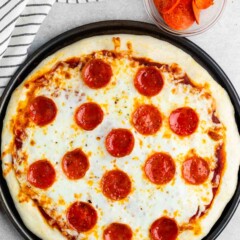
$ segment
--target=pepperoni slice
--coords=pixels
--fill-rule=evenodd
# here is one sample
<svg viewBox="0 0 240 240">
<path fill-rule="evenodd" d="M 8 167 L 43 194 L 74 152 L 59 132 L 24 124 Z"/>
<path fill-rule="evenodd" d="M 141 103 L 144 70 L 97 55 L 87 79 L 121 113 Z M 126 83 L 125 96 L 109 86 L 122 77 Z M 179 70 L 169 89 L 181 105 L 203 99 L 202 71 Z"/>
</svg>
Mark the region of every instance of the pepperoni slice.
<svg viewBox="0 0 240 240">
<path fill-rule="evenodd" d="M 193 0 L 195 3 L 197 8 L 202 9 L 206 9 L 210 7 L 210 6 L 214 4 L 214 1 L 212 0 Z"/>
<path fill-rule="evenodd" d="M 170 116 L 169 118 L 169 122 L 171 130 L 178 135 L 183 136 L 187 136 L 192 134 L 197 129 L 199 120 L 198 117 L 198 116 L 194 110 L 192 108 L 188 107 L 182 107 L 184 108 L 179 108 L 173 111 Z"/>
<path fill-rule="evenodd" d="M 123 157 L 128 155 L 132 152 L 134 145 L 134 137 L 132 133 L 129 130 L 120 128 L 118 129 L 114 129 L 107 135 L 105 143 L 107 151 L 109 152 L 109 154 L 115 157 Z"/>
<path fill-rule="evenodd" d="M 192 0 L 181 0 L 177 6 L 168 13 L 162 15 L 164 20 L 167 25 L 173 29 L 178 30 L 184 30 L 192 26 L 195 21 L 195 19 L 192 7 Z"/>
<path fill-rule="evenodd" d="M 178 4 L 181 1 L 179 0 L 154 0 L 155 5 L 158 11 L 163 14 L 163 13 L 167 13 L 172 11 Z"/>
<path fill-rule="evenodd" d="M 132 122 L 136 130 L 140 133 L 144 135 L 150 135 L 154 134 L 160 129 L 162 122 L 162 120 L 161 115 L 159 111 L 155 106 L 146 104 L 139 107 L 134 111 L 132 118 Z"/>
<path fill-rule="evenodd" d="M 82 76 L 84 81 L 89 88 L 96 89 L 102 88 L 104 87 L 109 83 L 112 76 L 112 70 L 110 65 L 102 60 L 98 59 L 93 59 L 95 60 L 90 60 L 84 67 L 82 71 Z"/>
<path fill-rule="evenodd" d="M 163 153 L 155 153 L 147 159 L 144 169 L 146 175 L 151 182 L 155 184 L 165 184 L 172 180 L 175 174 L 175 164 L 173 160 L 170 155 Z"/>
<path fill-rule="evenodd" d="M 112 223 L 104 230 L 103 235 L 103 239 L 106 240 L 131 240 L 132 238 L 132 231 L 130 227 L 128 225 L 120 223 Z"/>
<path fill-rule="evenodd" d="M 200 17 L 201 9 L 199 9 L 196 5 L 195 1 L 193 0 L 192 3 L 193 10 L 196 22 L 198 23 L 196 24 L 200 24 Z"/>
<path fill-rule="evenodd" d="M 150 228 L 150 236 L 152 240 L 176 240 L 178 235 L 178 226 L 175 220 L 167 217 L 162 217 L 153 222 L 153 223 Z"/>
<path fill-rule="evenodd" d="M 163 86 L 163 79 L 160 73 L 156 68 L 152 67 L 145 67 L 140 69 L 139 69 L 135 77 L 134 81 L 134 85 L 136 89 L 137 89 L 139 93 L 145 96 L 151 97 L 157 95 L 161 90 Z"/>
<path fill-rule="evenodd" d="M 79 232 L 84 232 L 88 231 L 94 227 L 97 222 L 97 213 L 95 209 L 89 204 L 84 202 L 75 202 L 68 208 L 67 215 L 66 215 L 68 222 L 71 226 L 72 227 Z"/>
<path fill-rule="evenodd" d="M 56 116 L 57 110 L 57 108 L 54 102 L 49 98 L 43 96 L 39 96 L 35 98 L 34 98 L 32 102 L 30 103 L 29 112 L 30 119 L 36 124 L 40 126 L 43 126 L 48 124 L 54 120 Z"/>
<path fill-rule="evenodd" d="M 129 193 L 130 193 L 131 189 L 131 183 L 130 179 L 126 173 L 122 171 L 118 170 L 112 170 L 106 173 L 105 173 L 101 181 L 101 186 L 103 194 L 108 198 L 112 200 L 120 200 L 126 198 Z"/>
<path fill-rule="evenodd" d="M 39 160 L 30 165 L 28 170 L 27 177 L 28 182 L 35 187 L 42 189 L 46 189 L 50 187 L 54 183 L 55 179 L 55 170 L 54 168 L 48 160 L 44 159 L 45 160 Z"/>
<path fill-rule="evenodd" d="M 80 179 L 80 178 L 84 177 L 89 167 L 89 164 L 87 156 L 83 153 L 81 149 L 75 149 L 75 150 L 68 152 L 64 155 L 62 162 L 62 167 L 63 171 L 68 178 L 72 180 Z"/>
<path fill-rule="evenodd" d="M 75 120 L 78 126 L 79 126 L 83 129 L 89 131 L 94 129 L 102 122 L 103 118 L 103 112 L 101 108 L 98 104 L 89 102 L 91 103 L 87 103 L 83 104 L 76 110 L 75 115 Z"/>
<path fill-rule="evenodd" d="M 210 169 L 208 163 L 203 159 L 199 157 L 195 156 L 185 160 L 182 166 L 182 175 L 186 182 L 190 183 L 188 184 L 199 185 L 205 182 L 207 179 L 210 173 Z"/>
</svg>

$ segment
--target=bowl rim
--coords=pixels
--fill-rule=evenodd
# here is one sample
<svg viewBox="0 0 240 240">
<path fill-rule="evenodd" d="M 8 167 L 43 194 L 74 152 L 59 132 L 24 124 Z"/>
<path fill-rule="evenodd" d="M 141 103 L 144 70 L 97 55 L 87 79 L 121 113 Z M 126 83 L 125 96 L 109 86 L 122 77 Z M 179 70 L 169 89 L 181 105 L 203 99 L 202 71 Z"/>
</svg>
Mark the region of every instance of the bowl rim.
<svg viewBox="0 0 240 240">
<path fill-rule="evenodd" d="M 185 38 L 177 38 L 162 31 L 154 25 L 147 23 L 136 21 L 120 20 L 97 22 L 81 26 L 67 31 L 57 36 L 38 48 L 20 67 L 14 75 L 3 92 L 0 104 L 0 133 L 2 132 L 3 122 L 8 104 L 12 94 L 15 89 L 36 66 L 44 59 L 58 50 L 79 40 L 94 36 L 118 34 L 125 34 L 146 35 L 154 37 L 161 40 L 166 41 L 181 49 L 192 56 L 201 66 L 207 70 L 210 74 L 228 93 L 235 110 L 235 118 L 238 126 L 238 130 L 240 133 L 240 100 L 236 91 L 230 80 L 220 67 L 210 56 L 194 43 Z M 2 174 L 2 169 L 0 166 L 0 199 L 7 215 L 15 227 L 24 239 L 31 240 L 41 240 L 29 230 L 27 229 L 19 215 L 14 204 L 6 182 Z M 215 240 L 220 234 L 229 222 L 237 208 L 240 201 L 240 172 L 239 170 L 237 187 L 232 198 L 226 206 L 221 216 L 211 229 L 207 236 L 201 240 Z"/>
<path fill-rule="evenodd" d="M 159 23 L 157 18 L 161 18 L 160 14 L 158 12 L 157 15 L 159 16 L 154 16 L 154 13 L 153 13 L 151 8 L 155 7 L 153 0 L 143 0 L 144 6 L 147 13 L 149 17 L 154 23 L 156 26 L 165 32 L 171 34 L 175 36 L 186 37 L 195 36 L 197 35 L 205 32 L 215 25 L 221 17 L 222 16 L 225 9 L 226 8 L 227 0 L 221 0 L 223 1 L 221 9 L 216 15 L 212 21 L 203 28 L 202 29 L 194 30 L 187 32 L 185 32 L 189 29 L 183 30 L 175 30 L 171 28 L 166 25 L 160 24 Z"/>
</svg>

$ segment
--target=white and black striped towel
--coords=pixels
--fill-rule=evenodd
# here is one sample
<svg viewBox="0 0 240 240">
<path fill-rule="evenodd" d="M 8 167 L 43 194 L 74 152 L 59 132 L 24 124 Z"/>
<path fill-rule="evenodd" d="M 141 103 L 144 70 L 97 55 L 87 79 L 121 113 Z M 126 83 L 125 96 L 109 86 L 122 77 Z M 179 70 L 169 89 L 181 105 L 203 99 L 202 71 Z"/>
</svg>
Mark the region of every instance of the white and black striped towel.
<svg viewBox="0 0 240 240">
<path fill-rule="evenodd" d="M 49 12 L 52 6 L 55 2 L 68 3 L 77 3 L 96 2 L 101 0 L 0 0 L 0 97 L 8 82 L 21 64 L 23 63 L 27 56 L 27 49 L 31 44 L 41 24 Z"/>
</svg>

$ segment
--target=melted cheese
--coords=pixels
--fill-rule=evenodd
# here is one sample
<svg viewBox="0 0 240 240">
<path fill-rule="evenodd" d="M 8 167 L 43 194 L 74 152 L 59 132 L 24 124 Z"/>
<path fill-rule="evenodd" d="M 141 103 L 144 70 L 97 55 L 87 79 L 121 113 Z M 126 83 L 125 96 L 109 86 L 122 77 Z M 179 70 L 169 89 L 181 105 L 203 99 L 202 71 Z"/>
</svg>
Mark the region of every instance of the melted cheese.
<svg viewBox="0 0 240 240">
<path fill-rule="evenodd" d="M 212 170 L 214 169 L 216 160 L 214 154 L 217 143 L 208 136 L 208 130 L 216 126 L 212 121 L 212 108 L 214 104 L 214 100 L 206 94 L 206 90 L 195 88 L 190 85 L 180 84 L 174 78 L 173 74 L 162 70 L 164 78 L 164 86 L 162 90 L 157 96 L 150 98 L 144 97 L 137 92 L 133 84 L 134 77 L 140 66 L 127 57 L 117 58 L 107 58 L 99 54 L 99 58 L 103 58 L 112 65 L 113 75 L 110 83 L 105 88 L 94 90 L 87 87 L 82 80 L 79 68 L 70 69 L 67 64 L 59 65 L 52 74 L 45 75 L 50 84 L 35 90 L 34 96 L 43 95 L 52 99 L 55 103 L 58 110 L 56 118 L 52 123 L 44 127 L 39 127 L 32 123 L 26 129 L 27 137 L 18 153 L 18 159 L 24 159 L 23 164 L 19 164 L 15 161 L 15 170 L 19 173 L 18 179 L 22 188 L 27 187 L 33 189 L 32 198 L 36 199 L 50 216 L 57 221 L 64 231 L 73 236 L 77 236 L 81 239 L 97 239 L 101 238 L 103 230 L 107 225 L 113 222 L 121 222 L 129 225 L 133 232 L 134 239 L 149 239 L 149 226 L 158 218 L 165 215 L 175 219 L 180 227 L 189 223 L 189 219 L 197 212 L 199 207 L 202 212 L 213 198 L 211 180 L 214 173 L 210 174 L 209 178 L 204 184 L 197 186 L 186 184 L 181 175 L 181 166 L 187 155 L 193 150 L 197 154 L 208 161 Z M 152 184 L 146 177 L 143 171 L 144 162 L 153 152 L 165 152 L 170 154 L 176 163 L 176 172 L 173 180 L 168 184 L 161 186 Z M 98 221 L 96 226 L 88 232 L 79 234 L 66 224 L 66 209 L 75 201 L 91 201 L 98 214 Z M 132 184 L 132 191 L 126 199 L 119 201 L 111 201 L 102 194 L 100 186 L 100 181 L 105 171 L 118 168 L 129 174 Z M 162 127 L 157 133 L 151 136 L 144 136 L 138 133 L 131 124 L 131 116 L 136 107 L 142 104 L 152 104 L 159 108 L 163 119 Z M 199 126 L 196 132 L 190 136 L 182 138 L 174 134 L 170 129 L 168 123 L 168 117 L 174 109 L 188 105 L 197 112 L 199 117 Z M 114 128 L 125 128 L 131 130 L 135 139 L 135 147 L 129 156 L 117 159 L 109 155 L 105 147 L 105 136 Z M 46 158 L 51 162 L 57 172 L 55 183 L 47 190 L 36 189 L 27 182 L 27 170 L 30 164 L 37 160 Z M 76 148 L 81 148 L 89 158 L 90 167 L 84 178 L 77 180 L 70 180 L 65 176 L 61 167 L 61 160 L 65 153 Z M 77 107 L 86 102 L 97 102 L 103 110 L 104 116 L 103 122 L 95 129 L 91 131 L 85 131 L 78 127 L 74 120 L 74 113 Z M 183 232 L 178 239 L 186 239 Z M 195 232 L 199 226 L 193 226 Z"/>
</svg>

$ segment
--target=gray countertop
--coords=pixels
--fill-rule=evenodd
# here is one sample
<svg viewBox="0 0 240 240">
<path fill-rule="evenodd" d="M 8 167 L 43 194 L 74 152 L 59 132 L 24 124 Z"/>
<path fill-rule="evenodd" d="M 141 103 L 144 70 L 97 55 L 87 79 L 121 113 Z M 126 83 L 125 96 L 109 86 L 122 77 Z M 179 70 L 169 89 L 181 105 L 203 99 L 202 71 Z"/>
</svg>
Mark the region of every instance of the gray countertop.
<svg viewBox="0 0 240 240">
<path fill-rule="evenodd" d="M 84 24 L 105 20 L 117 20 L 121 19 L 128 20 L 135 20 L 147 22 L 151 22 L 151 21 L 145 11 L 142 0 L 105 0 L 104 2 L 84 4 L 64 4 L 56 3 L 42 25 L 29 51 L 31 53 L 52 38 L 65 31 Z M 204 50 L 219 64 L 229 77 L 240 95 L 240 0 L 228 0 L 227 6 L 225 11 L 219 22 L 211 29 L 205 33 L 194 37 L 190 37 L 189 39 L 198 45 Z M 7 240 L 22 239 L 5 214 L 1 206 L 0 207 L 0 240 Z M 217 240 L 240 240 L 240 209 L 239 207 L 231 221 Z"/>
</svg>

